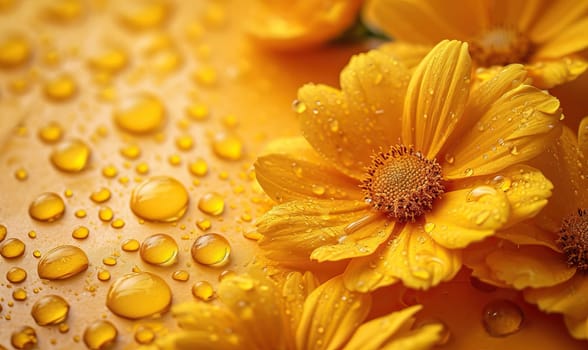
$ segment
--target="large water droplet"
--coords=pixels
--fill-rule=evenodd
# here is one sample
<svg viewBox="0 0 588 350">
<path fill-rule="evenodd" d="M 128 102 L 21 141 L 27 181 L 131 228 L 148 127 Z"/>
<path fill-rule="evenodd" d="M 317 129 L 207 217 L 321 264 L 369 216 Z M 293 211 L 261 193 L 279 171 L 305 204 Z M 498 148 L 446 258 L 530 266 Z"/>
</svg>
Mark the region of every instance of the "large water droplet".
<svg viewBox="0 0 588 350">
<path fill-rule="evenodd" d="M 177 221 L 183 216 L 187 209 L 189 199 L 187 191 L 183 185 L 174 178 L 163 176 L 151 178 L 139 184 L 132 192 L 130 205 L 133 212 L 138 216 L 146 220 L 166 222 Z"/>
<path fill-rule="evenodd" d="M 108 292 L 106 304 L 109 309 L 114 313 L 119 316 L 131 319 L 137 319 L 161 314 L 167 311 L 171 303 L 172 293 L 165 281 L 158 276 L 147 272 L 139 272 L 126 275 L 116 280 L 111 286 Z"/>
<path fill-rule="evenodd" d="M 195 261 L 201 264 L 209 266 L 223 266 L 228 263 L 231 249 L 229 242 L 221 235 L 215 233 L 211 233 L 198 237 L 195 241 L 191 249 L 191 254 Z"/>
<path fill-rule="evenodd" d="M 24 242 L 19 239 L 15 238 L 9 238 L 0 245 L 0 253 L 4 258 L 9 259 L 17 258 L 23 255 L 26 247 Z"/>
<path fill-rule="evenodd" d="M 140 250 L 140 257 L 146 262 L 154 265 L 167 266 L 174 264 L 177 260 L 178 250 L 178 246 L 175 240 L 170 236 L 166 234 L 155 234 L 145 239 L 141 245 Z"/>
<path fill-rule="evenodd" d="M 115 343 L 118 333 L 118 332 L 115 326 L 111 322 L 103 320 L 97 320 L 87 327 L 84 332 L 83 336 L 83 340 L 87 347 L 92 350 L 101 350 L 105 349 L 111 345 Z"/>
<path fill-rule="evenodd" d="M 139 95 L 126 99 L 123 103 L 114 113 L 114 119 L 116 124 L 125 131 L 136 134 L 142 134 L 151 133 L 161 128 L 165 120 L 165 108 L 161 101 L 156 97 L 148 95 Z"/>
<path fill-rule="evenodd" d="M 59 145 L 52 153 L 50 159 L 53 165 L 59 170 L 67 172 L 78 172 L 86 168 L 91 152 L 89 147 L 81 140 L 70 140 Z"/>
<path fill-rule="evenodd" d="M 62 297 L 55 295 L 46 295 L 35 302 L 32 308 L 31 313 L 37 324 L 41 326 L 52 325 L 58 324 L 66 320 L 68 316 L 70 306 Z"/>
<path fill-rule="evenodd" d="M 224 210 L 225 205 L 224 198 L 220 195 L 216 193 L 212 192 L 211 193 L 207 193 L 202 196 L 198 204 L 198 208 L 203 212 L 210 215 L 217 216 L 222 214 Z"/>
<path fill-rule="evenodd" d="M 20 329 L 16 331 L 11 334 L 11 343 L 14 348 L 19 349 L 32 349 L 36 345 L 38 341 L 36 333 L 34 329 L 28 326 L 25 326 Z"/>
<path fill-rule="evenodd" d="M 58 280 L 70 278 L 86 270 L 88 267 L 89 262 L 86 253 L 78 247 L 70 245 L 61 245 L 51 250 L 42 257 L 38 264 L 37 270 L 40 278 L 52 280 Z"/>
<path fill-rule="evenodd" d="M 56 220 L 62 217 L 65 211 L 65 205 L 62 198 L 58 195 L 50 192 L 40 194 L 30 205 L 29 208 L 29 215 L 34 219 L 41 221 L 51 222 Z"/>
<path fill-rule="evenodd" d="M 483 310 L 483 324 L 488 334 L 494 337 L 504 337 L 515 333 L 519 331 L 522 325 L 524 318 L 523 312 L 518 305 L 509 300 L 499 299 L 491 302 L 486 305 Z"/>
</svg>

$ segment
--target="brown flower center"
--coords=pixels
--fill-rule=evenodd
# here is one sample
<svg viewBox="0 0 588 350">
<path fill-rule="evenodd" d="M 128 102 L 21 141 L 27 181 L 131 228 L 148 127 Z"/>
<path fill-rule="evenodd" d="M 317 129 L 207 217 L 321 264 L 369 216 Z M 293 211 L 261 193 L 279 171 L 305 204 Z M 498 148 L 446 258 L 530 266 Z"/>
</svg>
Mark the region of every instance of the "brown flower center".
<svg viewBox="0 0 588 350">
<path fill-rule="evenodd" d="M 389 151 L 376 153 L 361 186 L 364 192 L 366 201 L 372 204 L 375 209 L 383 212 L 401 222 L 412 221 L 432 209 L 433 201 L 442 194 L 444 190 L 441 167 L 435 159 L 431 160 L 427 159 L 419 152 L 414 151 L 413 147 L 403 145 L 392 146 Z"/>
<path fill-rule="evenodd" d="M 490 30 L 477 37 L 469 42 L 471 55 L 478 65 L 486 67 L 496 65 L 506 65 L 512 63 L 525 62 L 531 50 L 531 43 L 528 38 L 518 31 L 511 29 L 498 27 Z"/>
<path fill-rule="evenodd" d="M 576 267 L 577 270 L 584 271 L 588 271 L 588 209 L 578 209 L 577 213 L 572 214 L 563 220 L 562 226 L 559 232 L 559 238 L 556 242 L 566 255 L 568 266 L 572 267 Z"/>
</svg>

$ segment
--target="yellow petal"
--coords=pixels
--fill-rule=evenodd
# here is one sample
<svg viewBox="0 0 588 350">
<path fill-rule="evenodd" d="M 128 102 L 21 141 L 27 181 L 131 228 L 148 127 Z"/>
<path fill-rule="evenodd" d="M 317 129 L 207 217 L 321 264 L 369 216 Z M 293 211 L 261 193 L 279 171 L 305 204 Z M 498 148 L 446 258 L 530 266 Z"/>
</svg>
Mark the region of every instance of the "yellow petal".
<svg viewBox="0 0 588 350">
<path fill-rule="evenodd" d="M 392 237 L 389 241 L 385 243 L 372 255 L 353 259 L 344 273 L 345 283 L 349 289 L 364 292 L 372 291 L 380 287 L 389 285 L 400 279 L 407 287 L 419 289 L 427 289 L 440 283 L 451 279 L 457 273 L 461 266 L 461 252 L 449 250 L 437 244 L 428 234 L 423 231 L 422 222 L 419 223 L 408 223 L 404 225 L 396 225 Z"/>
<path fill-rule="evenodd" d="M 588 156 L 588 116 L 582 119 L 578 128 L 578 142 L 579 150 L 581 151 L 585 158 L 587 158 Z"/>
<path fill-rule="evenodd" d="M 475 34 L 482 24 L 480 20 L 483 15 L 481 2 L 474 1 L 458 2 L 436 1 L 405 1 L 371 0 L 366 3 L 363 13 L 364 21 L 392 37 L 402 41 L 424 44 L 434 44 L 447 38 L 464 39 Z"/>
<path fill-rule="evenodd" d="M 564 318 L 565 324 L 569 332 L 574 338 L 579 339 L 588 339 L 588 321 L 587 317 L 577 318 L 570 317 L 566 315 Z"/>
<path fill-rule="evenodd" d="M 539 47 L 535 55 L 536 57 L 547 58 L 560 58 L 571 54 L 580 52 L 588 47 L 588 37 L 586 33 L 588 30 L 588 18 L 585 17 L 581 20 L 579 20 L 565 28 L 552 39 Z"/>
<path fill-rule="evenodd" d="M 526 221 L 505 229 L 500 230 L 496 232 L 496 236 L 519 245 L 532 245 L 543 246 L 556 252 L 560 252 L 560 250 L 556 243 L 557 236 L 556 233 L 548 231 L 538 227 L 531 221 Z"/>
<path fill-rule="evenodd" d="M 319 283 L 315 276 L 311 272 L 306 272 L 303 274 L 299 272 L 289 272 L 282 286 L 282 297 L 285 302 L 284 310 L 284 314 L 288 315 L 289 319 L 288 323 L 290 334 L 288 339 L 295 339 L 296 330 L 303 312 L 304 303 L 310 293 L 318 287 Z"/>
<path fill-rule="evenodd" d="M 575 79 L 585 72 L 588 67 L 588 61 L 581 57 L 577 56 L 565 57 L 552 60 L 540 60 L 534 63 L 527 65 L 526 67 L 533 81 L 533 85 L 543 89 L 549 89 L 573 80 Z"/>
<path fill-rule="evenodd" d="M 463 264 L 472 270 L 472 276 L 485 283 L 503 288 L 511 288 L 511 286 L 507 284 L 496 276 L 493 269 L 487 264 L 486 257 L 501 246 L 503 242 L 501 240 L 491 237 L 481 242 L 475 243 L 469 246 L 463 253 Z"/>
<path fill-rule="evenodd" d="M 278 154 L 297 158 L 297 159 L 319 164 L 324 162 L 323 158 L 315 151 L 305 138 L 301 136 L 295 137 L 281 138 L 270 140 L 259 154 L 259 157 L 274 154 Z"/>
<path fill-rule="evenodd" d="M 371 295 L 352 292 L 346 289 L 340 276 L 326 282 L 311 293 L 304 304 L 304 310 L 296 334 L 296 348 L 302 350 L 340 349 L 366 317 L 371 307 Z"/>
<path fill-rule="evenodd" d="M 287 341 L 284 336 L 287 329 L 286 319 L 282 313 L 282 300 L 279 290 L 274 282 L 259 272 L 255 276 L 241 275 L 226 278 L 218 285 L 218 292 L 219 298 L 233 313 L 246 333 L 247 338 L 254 344 L 256 349 L 285 348 Z"/>
<path fill-rule="evenodd" d="M 485 258 L 488 265 L 499 279 L 519 290 L 529 287 L 536 288 L 552 286 L 568 280 L 573 277 L 576 271 L 574 268 L 568 268 L 565 257 L 547 248 L 536 246 L 521 246 L 518 248 L 509 248 L 505 247 L 494 251 Z"/>
<path fill-rule="evenodd" d="M 302 133 L 312 146 L 338 169 L 349 176 L 360 179 L 364 176 L 364 168 L 371 163 L 371 156 L 374 151 L 399 142 L 399 125 L 401 116 L 402 104 L 409 79 L 409 71 L 387 54 L 374 50 L 353 57 L 347 67 L 342 71 L 340 79 L 343 92 L 327 86 L 309 84 L 302 87 L 298 93 L 298 108 Z"/>
<path fill-rule="evenodd" d="M 299 199 L 319 198 L 330 199 L 361 199 L 363 195 L 357 181 L 347 177 L 332 167 L 323 163 L 312 163 L 291 156 L 276 154 L 260 157 L 255 163 L 256 178 L 259 183 L 266 193 L 278 203 Z"/>
<path fill-rule="evenodd" d="M 298 50 L 310 48 L 326 42 L 342 33 L 352 24 L 356 17 L 362 2 L 361 0 L 337 0 L 323 1 L 319 4 L 305 1 L 271 0 L 250 1 L 253 5 L 249 14 L 250 22 L 247 29 L 254 39 L 263 46 L 277 50 Z"/>
<path fill-rule="evenodd" d="M 177 305 L 173 309 L 173 315 L 182 330 L 177 332 L 173 332 L 157 340 L 157 348 L 165 350 L 181 350 L 200 349 L 211 350 L 215 349 L 228 350 L 235 350 L 245 348 L 252 348 L 254 345 L 250 343 L 241 324 L 239 319 L 227 308 L 223 304 L 222 306 L 205 303 L 190 302 Z M 231 333 L 227 334 L 226 329 L 231 329 Z"/>
<path fill-rule="evenodd" d="M 568 0 L 552 1 L 546 6 L 538 17 L 536 22 L 531 29 L 530 33 L 530 38 L 533 42 L 542 43 L 555 38 L 567 28 L 570 28 L 580 18 L 585 17 L 588 5 L 585 1 Z"/>
<path fill-rule="evenodd" d="M 309 260 L 312 251 L 326 244 L 336 244 L 340 237 L 344 235 L 344 228 L 349 224 L 365 216 L 368 211 L 368 205 L 362 201 L 324 200 L 296 200 L 275 206 L 268 212 L 258 219 L 257 226 L 259 232 L 264 236 L 258 243 L 268 257 L 283 262 L 305 262 Z"/>
<path fill-rule="evenodd" d="M 413 44 L 406 42 L 392 41 L 394 42 L 388 42 L 383 44 L 378 47 L 379 50 L 390 55 L 395 59 L 401 62 L 405 66 L 410 69 L 416 68 L 433 47 L 429 45 L 423 45 Z"/>
<path fill-rule="evenodd" d="M 436 201 L 432 212 L 425 214 L 425 223 L 424 230 L 439 244 L 450 249 L 463 248 L 474 242 L 479 241 L 492 234 L 507 222 L 510 214 L 510 208 L 505 193 L 487 185 L 482 185 L 469 188 L 445 193 L 442 198 Z"/>
<path fill-rule="evenodd" d="M 561 131 L 561 127 L 558 122 L 561 116 L 560 106 L 558 100 L 537 88 L 522 84 L 505 93 L 495 101 L 488 101 L 492 103 L 482 116 L 469 113 L 474 112 L 467 109 L 464 113 L 477 122 L 473 128 L 458 137 L 454 134 L 452 140 L 456 141 L 446 148 L 446 153 L 451 155 L 452 162 L 443 162 L 444 176 L 449 179 L 454 179 L 472 176 L 485 175 L 498 172 L 507 167 L 530 159 L 542 153 L 559 135 Z M 482 91 L 475 90 L 471 93 L 475 95 Z M 494 80 L 490 80 L 486 83 L 492 84 Z"/>
<path fill-rule="evenodd" d="M 470 90 L 471 59 L 468 52 L 467 44 L 456 41 L 443 41 L 433 48 L 416 69 L 410 81 L 405 100 L 402 124 L 402 133 L 403 143 L 414 145 L 416 149 L 422 152 L 430 159 L 435 157 L 461 118 Z"/>
<path fill-rule="evenodd" d="M 368 215 L 349 225 L 342 236 L 338 240 L 338 244 L 324 245 L 314 250 L 311 255 L 311 259 L 318 260 L 319 262 L 328 261 L 334 261 L 351 258 L 369 255 L 375 252 L 378 247 L 389 238 L 395 224 L 387 220 L 385 216 L 378 213 L 368 214 Z M 355 229 L 350 229 L 353 225 L 360 226 Z"/>
<path fill-rule="evenodd" d="M 577 273 L 573 278 L 561 284 L 555 286 L 535 289 L 527 289 L 523 291 L 525 300 L 531 303 L 537 304 L 540 309 L 549 313 L 560 313 L 575 318 L 585 318 L 588 314 L 588 278 L 581 273 Z"/>
<path fill-rule="evenodd" d="M 344 350 L 377 350 L 386 347 L 401 349 L 405 350 L 428 349 L 434 345 L 439 338 L 439 333 L 443 326 L 433 324 L 422 327 L 415 330 L 410 329 L 415 320 L 414 315 L 423 308 L 419 304 L 405 309 L 380 317 L 365 323 L 358 328 L 351 339 L 344 348 Z M 403 345 L 401 348 L 400 343 Z"/>
<path fill-rule="evenodd" d="M 510 206 L 510 213 L 507 225 L 510 226 L 529 218 L 534 217 L 548 203 L 547 199 L 551 197 L 553 186 L 551 182 L 538 169 L 525 165 L 516 165 L 507 168 L 495 174 L 467 179 L 461 179 L 456 182 L 455 186 L 473 188 L 480 186 L 490 186 L 505 194 Z"/>
</svg>

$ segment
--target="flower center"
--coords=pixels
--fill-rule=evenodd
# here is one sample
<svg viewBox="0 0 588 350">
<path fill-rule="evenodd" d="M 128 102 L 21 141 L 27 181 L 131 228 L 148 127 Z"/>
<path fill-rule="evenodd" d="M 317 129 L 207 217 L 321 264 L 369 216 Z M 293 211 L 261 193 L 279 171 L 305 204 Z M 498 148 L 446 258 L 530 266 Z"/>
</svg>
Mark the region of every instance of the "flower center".
<svg viewBox="0 0 588 350">
<path fill-rule="evenodd" d="M 563 220 L 562 226 L 559 232 L 559 238 L 556 242 L 566 255 L 568 266 L 577 268 L 577 270 L 584 271 L 588 271 L 588 209 L 578 209 L 577 213 L 572 214 Z"/>
<path fill-rule="evenodd" d="M 366 201 L 372 204 L 375 209 L 383 212 L 401 222 L 412 221 L 432 209 L 433 201 L 444 192 L 443 182 L 440 165 L 435 159 L 431 160 L 427 159 L 419 152 L 414 151 L 413 147 L 408 147 L 404 145 L 395 145 L 386 152 L 379 152 L 375 154 L 371 165 L 367 170 L 367 177 L 363 179 L 361 187 L 364 192 Z"/>
<path fill-rule="evenodd" d="M 521 33 L 515 30 L 504 28 L 495 28 L 486 32 L 474 39 L 470 41 L 470 52 L 475 61 L 482 66 L 505 65 L 517 62 L 524 62 L 529 54 L 531 48 L 531 44 L 528 38 Z"/>
</svg>

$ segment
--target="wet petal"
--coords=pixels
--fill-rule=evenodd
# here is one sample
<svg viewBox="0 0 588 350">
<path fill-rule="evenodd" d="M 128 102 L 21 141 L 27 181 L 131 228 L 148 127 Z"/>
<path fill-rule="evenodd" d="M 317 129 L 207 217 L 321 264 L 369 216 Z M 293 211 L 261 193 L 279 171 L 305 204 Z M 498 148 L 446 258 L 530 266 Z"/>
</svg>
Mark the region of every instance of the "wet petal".
<svg viewBox="0 0 588 350">
<path fill-rule="evenodd" d="M 405 286 L 418 289 L 427 289 L 440 283 L 451 279 L 457 273 L 461 266 L 461 254 L 457 251 L 451 251 L 436 243 L 422 228 L 421 223 L 409 223 L 404 225 L 396 225 L 391 239 L 385 243 L 372 255 L 354 259 L 350 262 L 344 274 L 346 286 L 350 289 L 365 292 L 371 291 L 391 284 L 401 279 Z"/>
<path fill-rule="evenodd" d="M 584 157 L 588 157 L 588 116 L 582 119 L 579 126 L 578 131 L 578 145 L 581 152 L 583 153 Z"/>
<path fill-rule="evenodd" d="M 446 193 L 441 199 L 435 202 L 433 211 L 424 215 L 426 223 L 423 229 L 439 244 L 450 249 L 463 248 L 471 243 L 479 241 L 492 234 L 507 222 L 510 214 L 510 208 L 506 195 L 501 191 L 489 186 L 482 185 Z"/>
<path fill-rule="evenodd" d="M 388 42 L 383 44 L 378 47 L 379 50 L 390 55 L 395 59 L 401 62 L 405 66 L 410 69 L 412 69 L 419 65 L 423 58 L 429 53 L 433 46 L 427 45 L 421 45 L 404 42 L 394 41 L 392 42 Z"/>
<path fill-rule="evenodd" d="M 389 238 L 395 224 L 387 220 L 385 216 L 378 213 L 372 213 L 347 226 L 345 232 L 339 239 L 337 244 L 328 245 L 324 245 L 314 250 L 311 255 L 311 259 L 319 260 L 319 262 L 328 261 L 334 261 L 351 258 L 369 255 L 375 252 L 378 247 Z M 358 229 L 350 229 L 353 225 L 359 225 Z"/>
<path fill-rule="evenodd" d="M 585 318 L 588 314 L 588 278 L 582 274 L 578 273 L 571 279 L 561 284 L 555 286 L 535 289 L 527 289 L 523 291 L 524 296 L 526 301 L 533 303 L 538 305 L 539 309 L 551 313 L 561 313 L 574 318 Z"/>
<path fill-rule="evenodd" d="M 588 37 L 586 33 L 588 30 L 588 18 L 585 17 L 581 20 L 579 20 L 565 28 L 551 40 L 538 48 L 537 52 L 535 53 L 536 57 L 555 58 L 560 58 L 575 53 L 579 53 L 588 47 Z"/>
<path fill-rule="evenodd" d="M 453 130 L 462 115 L 470 90 L 471 59 L 468 52 L 467 44 L 456 41 L 443 41 L 432 49 L 416 69 L 410 81 L 405 100 L 402 124 L 402 133 L 403 143 L 413 145 L 430 159 L 435 158 L 437 154 Z"/>
<path fill-rule="evenodd" d="M 312 146 L 338 169 L 349 176 L 360 179 L 364 176 L 364 168 L 370 164 L 372 153 L 382 147 L 397 143 L 399 139 L 398 126 L 400 122 L 402 105 L 409 78 L 409 71 L 389 55 L 375 50 L 353 57 L 347 67 L 342 71 L 340 79 L 342 91 L 323 85 L 307 84 L 299 90 L 298 95 L 300 116 L 302 133 Z"/>
<path fill-rule="evenodd" d="M 552 60 L 540 60 L 527 66 L 529 74 L 533 81 L 533 85 L 543 89 L 549 89 L 575 79 L 585 72 L 588 67 L 588 61 L 587 61 L 581 57 L 565 57 Z"/>
<path fill-rule="evenodd" d="M 525 221 L 527 222 L 520 223 L 512 227 L 500 230 L 496 232 L 496 236 L 504 239 L 519 245 L 532 245 L 543 246 L 556 252 L 560 252 L 560 250 L 556 243 L 557 236 L 556 233 L 548 231 L 538 227 L 531 221 Z"/>
<path fill-rule="evenodd" d="M 565 316 L 564 318 L 565 324 L 568 330 L 573 337 L 577 339 L 588 339 L 588 321 L 587 317 L 576 318 Z"/>
<path fill-rule="evenodd" d="M 414 350 L 421 349 L 428 349 L 435 345 L 439 338 L 442 325 L 432 324 L 413 330 L 411 328 L 415 320 L 414 315 L 423 308 L 419 304 L 400 311 L 391 313 L 385 316 L 377 318 L 361 325 L 344 348 L 344 350 L 367 350 L 390 349 Z"/>
<path fill-rule="evenodd" d="M 492 237 L 481 242 L 474 243 L 463 251 L 463 264 L 472 270 L 472 276 L 483 282 L 502 288 L 510 288 L 512 287 L 498 278 L 492 268 L 487 264 L 486 257 L 494 251 L 502 246 L 502 241 Z"/>
<path fill-rule="evenodd" d="M 529 160 L 543 152 L 559 135 L 561 131 L 561 127 L 558 122 L 561 116 L 561 110 L 558 100 L 546 93 L 534 87 L 526 85 L 518 85 L 517 87 L 505 93 L 492 104 L 478 120 L 475 127 L 458 137 L 454 134 L 451 139 L 457 141 L 446 148 L 446 152 L 452 155 L 452 162 L 443 162 L 444 176 L 449 179 L 454 179 L 495 173 L 511 165 Z M 472 112 L 466 109 L 465 114 Z M 480 93 L 475 90 L 473 94 Z"/>
<path fill-rule="evenodd" d="M 340 276 L 326 282 L 311 293 L 304 304 L 304 309 L 296 335 L 296 349 L 327 349 L 331 350 L 339 349 L 350 337 L 367 316 L 371 307 L 371 295 L 352 292 L 346 289 Z"/>
<path fill-rule="evenodd" d="M 302 160 L 287 155 L 273 154 L 266 156 L 259 157 L 255 164 L 256 178 L 263 189 L 270 197 L 279 203 L 299 199 L 319 198 L 330 199 L 361 199 L 363 195 L 358 182 L 342 174 L 332 167 L 323 163 L 315 163 Z"/>
<path fill-rule="evenodd" d="M 296 330 L 303 312 L 304 302 L 312 291 L 318 287 L 319 282 L 311 272 L 306 272 L 303 274 L 299 272 L 290 272 L 286 277 L 282 289 L 282 297 L 285 302 L 284 309 L 284 314 L 288 316 L 288 326 L 290 333 L 290 339 L 295 339 Z"/>
<path fill-rule="evenodd" d="M 588 8 L 588 3 L 583 1 L 569 0 L 561 0 L 559 1 L 551 2 L 549 7 L 543 10 L 541 14 L 537 19 L 537 22 L 533 25 L 529 34 L 533 42 L 543 43 L 548 41 L 554 40 L 560 33 L 564 32 L 566 28 L 570 28 L 580 18 L 584 17 Z"/>
<path fill-rule="evenodd" d="M 562 255 L 543 247 L 537 246 L 521 246 L 519 247 L 497 249 L 486 257 L 487 264 L 498 278 L 517 289 L 523 289 L 528 287 L 535 288 L 552 286 L 566 281 L 573 277 L 576 271 L 574 268 L 568 268 L 565 259 Z"/>
<path fill-rule="evenodd" d="M 260 246 L 270 258 L 284 262 L 307 262 L 315 249 L 327 244 L 336 244 L 340 237 L 344 235 L 344 229 L 348 224 L 368 214 L 368 205 L 362 201 L 326 200 L 296 200 L 275 206 L 264 215 L 258 219 L 257 226 L 259 232 L 264 236 L 259 242 Z"/>
</svg>

